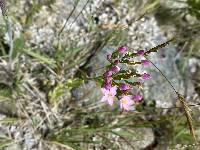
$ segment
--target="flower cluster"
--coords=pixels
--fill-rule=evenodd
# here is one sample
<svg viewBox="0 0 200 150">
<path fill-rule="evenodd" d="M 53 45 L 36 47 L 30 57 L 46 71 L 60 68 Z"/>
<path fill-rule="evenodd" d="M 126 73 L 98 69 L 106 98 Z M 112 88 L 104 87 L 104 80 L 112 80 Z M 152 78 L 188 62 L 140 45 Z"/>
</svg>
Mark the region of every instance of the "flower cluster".
<svg viewBox="0 0 200 150">
<path fill-rule="evenodd" d="M 140 92 L 132 93 L 132 91 L 133 87 L 137 87 L 138 90 L 141 85 L 141 80 L 147 80 L 151 78 L 151 76 L 149 73 L 145 72 L 141 74 L 137 72 L 137 70 L 132 69 L 122 70 L 127 67 L 120 67 L 120 65 L 126 64 L 126 66 L 131 65 L 139 65 L 148 66 L 152 63 L 150 61 L 146 59 L 142 59 L 139 61 L 134 61 L 134 58 L 137 57 L 146 58 L 142 56 L 145 56 L 146 52 L 143 50 L 139 50 L 135 53 L 132 53 L 128 52 L 128 47 L 125 45 L 120 47 L 111 54 L 107 54 L 107 59 L 110 63 L 105 72 L 103 75 L 103 79 L 102 92 L 104 95 L 101 100 L 102 102 L 106 102 L 110 105 L 112 106 L 113 105 L 115 100 L 119 100 L 119 104 L 120 108 L 126 110 L 130 110 L 133 104 L 140 102 L 143 98 Z M 137 81 L 133 82 L 128 81 L 133 77 L 137 79 Z"/>
</svg>

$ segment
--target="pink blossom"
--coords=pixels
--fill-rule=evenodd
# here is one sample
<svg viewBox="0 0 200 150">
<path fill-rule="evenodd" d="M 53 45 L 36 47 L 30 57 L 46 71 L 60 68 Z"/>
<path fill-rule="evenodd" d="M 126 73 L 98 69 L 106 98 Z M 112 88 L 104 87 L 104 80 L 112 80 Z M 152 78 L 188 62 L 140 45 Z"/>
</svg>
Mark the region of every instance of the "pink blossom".
<svg viewBox="0 0 200 150">
<path fill-rule="evenodd" d="M 143 75 L 142 73 L 142 78 L 143 80 L 147 80 L 151 78 L 151 75 L 148 73 L 144 73 Z"/>
<path fill-rule="evenodd" d="M 145 51 L 143 50 L 138 50 L 137 53 L 138 55 L 143 56 L 145 53 Z"/>
<path fill-rule="evenodd" d="M 118 66 L 115 66 L 111 67 L 110 71 L 112 71 L 116 73 L 120 71 L 120 68 Z"/>
<path fill-rule="evenodd" d="M 125 52 L 128 48 L 125 44 L 124 46 L 119 47 L 118 50 L 121 54 L 124 54 Z"/>
<path fill-rule="evenodd" d="M 141 64 L 144 65 L 148 66 L 149 65 L 152 63 L 148 60 L 141 60 Z"/>
<path fill-rule="evenodd" d="M 117 86 L 114 86 L 112 87 L 108 90 L 104 88 L 101 89 L 103 94 L 104 94 L 104 95 L 101 100 L 101 102 L 108 102 L 109 105 L 112 106 L 114 101 L 114 97 L 116 96 L 117 92 L 116 93 L 117 89 Z"/>
<path fill-rule="evenodd" d="M 134 101 L 132 100 L 130 95 L 123 95 L 121 99 L 120 100 L 120 107 L 121 109 L 130 110 L 131 105 L 134 104 Z"/>
<path fill-rule="evenodd" d="M 141 93 L 137 93 L 133 95 L 132 98 L 135 102 L 137 102 L 141 101 L 143 97 L 141 97 L 143 96 L 139 94 Z"/>
<path fill-rule="evenodd" d="M 129 85 L 124 83 L 121 83 L 119 88 L 122 90 L 126 90 L 130 89 Z"/>
</svg>

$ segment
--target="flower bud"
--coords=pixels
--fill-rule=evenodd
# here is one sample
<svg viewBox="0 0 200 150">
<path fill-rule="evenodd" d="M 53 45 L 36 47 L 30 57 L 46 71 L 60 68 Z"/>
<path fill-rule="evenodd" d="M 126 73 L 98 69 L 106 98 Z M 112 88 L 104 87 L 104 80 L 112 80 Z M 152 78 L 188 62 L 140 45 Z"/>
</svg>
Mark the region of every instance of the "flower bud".
<svg viewBox="0 0 200 150">
<path fill-rule="evenodd" d="M 126 51 L 128 47 L 125 45 L 118 48 L 119 53 L 124 54 Z"/>
<path fill-rule="evenodd" d="M 112 72 L 113 71 L 109 70 L 104 73 L 104 77 L 108 77 L 112 76 Z"/>
<path fill-rule="evenodd" d="M 106 77 L 104 80 L 105 83 L 111 83 L 112 79 L 112 77 Z"/>
<path fill-rule="evenodd" d="M 110 90 L 111 86 L 112 87 L 111 83 L 108 83 L 104 82 L 103 88 L 107 89 L 105 90 Z"/>
<path fill-rule="evenodd" d="M 120 89 L 125 91 L 126 90 L 130 89 L 129 85 L 124 83 L 121 83 L 119 87 Z"/>
<path fill-rule="evenodd" d="M 141 93 L 137 93 L 133 95 L 132 98 L 135 102 L 137 102 L 141 101 L 143 97 L 141 97 L 143 96 L 139 94 Z"/>
<path fill-rule="evenodd" d="M 149 65 L 152 63 L 148 60 L 141 60 L 141 64 L 144 65 L 148 66 Z"/>
<path fill-rule="evenodd" d="M 147 80 L 151 78 L 151 75 L 148 73 L 144 73 L 143 75 L 142 73 L 142 78 L 143 80 Z"/>
<path fill-rule="evenodd" d="M 143 56 L 145 52 L 144 50 L 138 50 L 137 53 L 138 55 Z"/>
</svg>

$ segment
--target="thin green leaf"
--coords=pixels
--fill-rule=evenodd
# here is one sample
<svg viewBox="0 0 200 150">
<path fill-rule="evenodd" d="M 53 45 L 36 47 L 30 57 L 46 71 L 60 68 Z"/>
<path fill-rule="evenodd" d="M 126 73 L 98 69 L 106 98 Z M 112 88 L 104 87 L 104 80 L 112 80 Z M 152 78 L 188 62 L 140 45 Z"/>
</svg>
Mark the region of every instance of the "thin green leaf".
<svg viewBox="0 0 200 150">
<path fill-rule="evenodd" d="M 13 59 L 16 58 L 17 54 L 22 50 L 24 49 L 25 43 L 23 36 L 19 37 L 21 38 L 16 38 L 13 42 L 13 50 L 12 57 Z"/>
<path fill-rule="evenodd" d="M 31 56 L 40 61 L 44 63 L 46 63 L 55 67 L 55 61 L 53 59 L 49 58 L 46 56 L 44 56 L 38 53 L 34 52 L 30 50 L 25 50 L 24 48 L 23 52 L 26 53 L 26 54 Z"/>
<path fill-rule="evenodd" d="M 14 141 L 5 136 L 0 135 L 0 149 L 1 149 L 7 146 L 8 145 L 12 144 L 13 142 Z"/>
<path fill-rule="evenodd" d="M 21 119 L 17 118 L 5 118 L 1 120 L 0 119 L 0 123 L 4 124 L 8 124 L 13 123 L 11 124 L 17 123 L 23 121 Z"/>
<path fill-rule="evenodd" d="M 134 138 L 132 137 L 136 135 L 135 134 L 129 131 L 122 130 L 120 131 L 112 131 L 112 133 L 114 133 L 119 136 L 122 137 L 130 139 Z"/>
</svg>

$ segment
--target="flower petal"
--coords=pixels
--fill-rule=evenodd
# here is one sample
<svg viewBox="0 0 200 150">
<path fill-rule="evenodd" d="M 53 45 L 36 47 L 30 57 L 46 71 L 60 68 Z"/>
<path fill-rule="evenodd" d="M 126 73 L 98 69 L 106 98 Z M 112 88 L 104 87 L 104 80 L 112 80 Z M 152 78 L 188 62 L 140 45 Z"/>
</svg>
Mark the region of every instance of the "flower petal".
<svg viewBox="0 0 200 150">
<path fill-rule="evenodd" d="M 120 109 L 123 109 L 123 104 L 121 100 L 120 103 Z"/>
<path fill-rule="evenodd" d="M 104 96 L 101 98 L 101 102 L 103 102 L 107 101 L 108 97 L 106 96 Z"/>
<path fill-rule="evenodd" d="M 124 105 L 123 109 L 124 108 L 126 110 L 130 110 L 131 105 Z"/>
<path fill-rule="evenodd" d="M 105 95 L 107 95 L 109 92 L 109 90 L 104 89 L 106 88 L 101 88 L 102 93 Z"/>
<path fill-rule="evenodd" d="M 114 87 L 110 88 L 110 91 L 114 97 L 117 93 L 117 86 L 112 86 Z"/>
<path fill-rule="evenodd" d="M 109 97 L 107 100 L 109 105 L 112 106 L 113 104 L 113 98 Z"/>
</svg>

